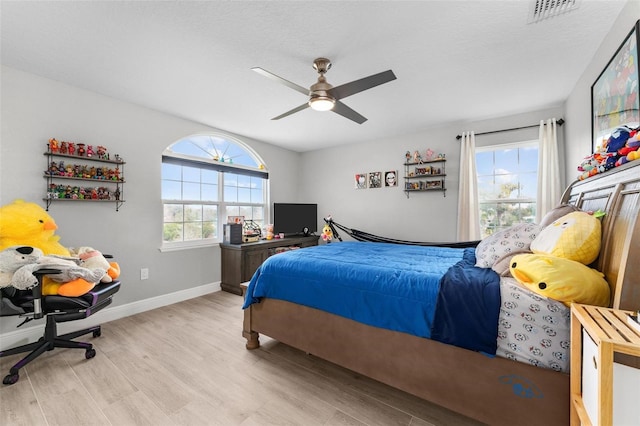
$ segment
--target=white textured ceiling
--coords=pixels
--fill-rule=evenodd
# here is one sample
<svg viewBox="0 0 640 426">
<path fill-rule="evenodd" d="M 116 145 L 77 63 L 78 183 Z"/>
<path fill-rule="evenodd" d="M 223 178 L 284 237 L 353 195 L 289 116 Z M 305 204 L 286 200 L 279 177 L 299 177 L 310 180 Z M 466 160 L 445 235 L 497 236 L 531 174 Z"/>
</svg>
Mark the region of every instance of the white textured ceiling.
<svg viewBox="0 0 640 426">
<path fill-rule="evenodd" d="M 324 147 L 419 132 L 430 127 L 453 122 L 479 120 L 562 105 L 625 4 L 625 0 L 581 0 L 577 10 L 534 24 L 527 24 L 530 1 L 344 1 L 283 2 L 277 1 L 1 1 L 1 64 L 232 132 L 301 152 Z M 305 102 L 304 95 L 249 70 L 257 65 L 306 88 L 317 81 L 312 59 L 322 56 L 332 59 L 333 67 L 325 77 L 334 86 L 390 69 L 396 74 L 397 80 L 346 98 L 343 102 L 369 119 L 362 126 L 331 112 L 318 112 L 308 109 L 275 122 L 270 119 Z"/>
</svg>

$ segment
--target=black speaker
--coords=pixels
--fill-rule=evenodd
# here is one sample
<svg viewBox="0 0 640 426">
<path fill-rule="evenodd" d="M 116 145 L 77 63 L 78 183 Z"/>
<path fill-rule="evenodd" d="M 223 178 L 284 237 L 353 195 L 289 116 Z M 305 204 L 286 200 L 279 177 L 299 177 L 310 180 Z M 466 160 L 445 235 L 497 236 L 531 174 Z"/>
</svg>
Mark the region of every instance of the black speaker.
<svg viewBox="0 0 640 426">
<path fill-rule="evenodd" d="M 223 242 L 229 244 L 242 244 L 242 224 L 225 224 L 223 234 L 224 232 Z"/>
</svg>

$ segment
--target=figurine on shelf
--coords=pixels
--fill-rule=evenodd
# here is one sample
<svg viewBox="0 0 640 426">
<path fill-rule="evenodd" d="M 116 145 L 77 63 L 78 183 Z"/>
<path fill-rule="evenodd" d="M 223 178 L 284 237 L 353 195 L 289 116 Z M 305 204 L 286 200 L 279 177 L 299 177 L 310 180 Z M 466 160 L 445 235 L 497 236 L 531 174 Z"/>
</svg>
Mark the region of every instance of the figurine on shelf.
<svg viewBox="0 0 640 426">
<path fill-rule="evenodd" d="M 73 165 L 69 164 L 65 166 L 65 176 L 69 177 L 73 177 Z"/>
<path fill-rule="evenodd" d="M 410 151 L 406 151 L 405 157 L 406 159 L 406 163 L 409 163 L 411 160 L 411 155 Z"/>
<path fill-rule="evenodd" d="M 56 162 L 54 161 L 52 161 L 49 165 L 49 167 L 47 171 L 45 173 L 49 175 L 56 175 L 57 173 L 58 167 Z"/>
<path fill-rule="evenodd" d="M 77 146 L 77 155 L 80 156 L 84 156 L 86 151 L 84 143 L 78 143 Z"/>
<path fill-rule="evenodd" d="M 86 155 L 87 157 L 91 157 L 95 154 L 92 145 L 88 145 L 86 151 Z"/>
<path fill-rule="evenodd" d="M 62 141 L 60 144 L 60 147 L 59 152 L 62 154 L 67 154 L 68 152 L 67 147 L 67 143 L 66 141 Z"/>
<path fill-rule="evenodd" d="M 120 200 L 120 193 L 121 195 L 119 187 L 117 187 L 114 193 L 115 200 L 118 201 Z"/>
<path fill-rule="evenodd" d="M 422 159 L 421 155 L 418 150 L 416 150 L 413 155 L 413 162 L 418 164 L 422 164 Z"/>
<path fill-rule="evenodd" d="M 107 159 L 107 150 L 104 146 L 98 145 L 97 148 L 97 154 L 98 158 L 103 159 Z"/>
<path fill-rule="evenodd" d="M 49 141 L 49 148 L 50 152 L 55 153 L 59 152 L 59 145 L 58 141 L 54 138 L 51 138 Z"/>
<path fill-rule="evenodd" d="M 432 160 L 434 155 L 434 151 L 429 148 L 426 152 L 426 160 L 430 161 Z"/>
<path fill-rule="evenodd" d="M 68 142 L 68 154 L 70 155 L 74 155 L 75 153 L 76 148 L 75 147 L 75 143 L 71 142 Z"/>
</svg>

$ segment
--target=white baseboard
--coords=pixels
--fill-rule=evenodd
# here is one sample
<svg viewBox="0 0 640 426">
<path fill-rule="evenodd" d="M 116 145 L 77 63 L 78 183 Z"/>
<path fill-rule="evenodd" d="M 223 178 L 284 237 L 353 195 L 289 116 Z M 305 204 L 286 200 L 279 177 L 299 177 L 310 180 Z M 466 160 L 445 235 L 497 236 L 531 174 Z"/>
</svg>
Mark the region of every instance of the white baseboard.
<svg viewBox="0 0 640 426">
<path fill-rule="evenodd" d="M 62 334 L 101 324 L 143 312 L 172 304 L 221 290 L 220 282 L 216 282 L 171 293 L 153 297 L 119 306 L 110 306 L 95 314 L 83 320 L 66 322 L 58 325 L 58 332 Z M 20 345 L 36 341 L 43 335 L 44 321 L 40 321 L 42 326 L 33 326 L 18 330 L 0 334 L 0 350 L 5 350 Z"/>
</svg>

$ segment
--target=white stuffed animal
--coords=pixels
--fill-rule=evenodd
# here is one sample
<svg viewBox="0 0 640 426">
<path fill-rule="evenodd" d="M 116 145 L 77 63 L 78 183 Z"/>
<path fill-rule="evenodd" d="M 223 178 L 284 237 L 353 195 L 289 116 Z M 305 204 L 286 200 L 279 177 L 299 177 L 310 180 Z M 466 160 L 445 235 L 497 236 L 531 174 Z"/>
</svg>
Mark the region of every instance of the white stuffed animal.
<svg viewBox="0 0 640 426">
<path fill-rule="evenodd" d="M 78 265 L 76 261 L 67 258 L 56 256 L 44 256 L 40 249 L 29 246 L 12 246 L 0 252 L 0 287 L 12 286 L 20 290 L 31 288 L 38 283 L 37 279 L 33 274 L 36 270 L 45 269 L 55 269 L 61 272 L 49 275 L 53 282 L 64 283 L 80 278 L 92 283 L 98 283 L 101 277 L 107 273 L 105 268 L 88 268 Z"/>
<path fill-rule="evenodd" d="M 101 252 L 90 247 L 81 247 L 77 249 L 71 249 L 71 254 L 77 256 L 80 260 L 80 266 L 90 269 L 94 269 L 98 268 L 106 271 L 99 281 L 103 283 L 109 283 L 114 280 L 108 272 L 111 268 L 111 265 Z"/>
<path fill-rule="evenodd" d="M 14 273 L 24 266 L 37 263 L 39 259 L 43 257 L 43 252 L 37 248 L 29 246 L 12 246 L 0 251 L 0 288 L 5 287 L 14 286 Z M 22 283 L 18 283 L 18 289 L 27 289 L 37 284 L 37 280 L 32 274 L 29 280 Z"/>
</svg>

